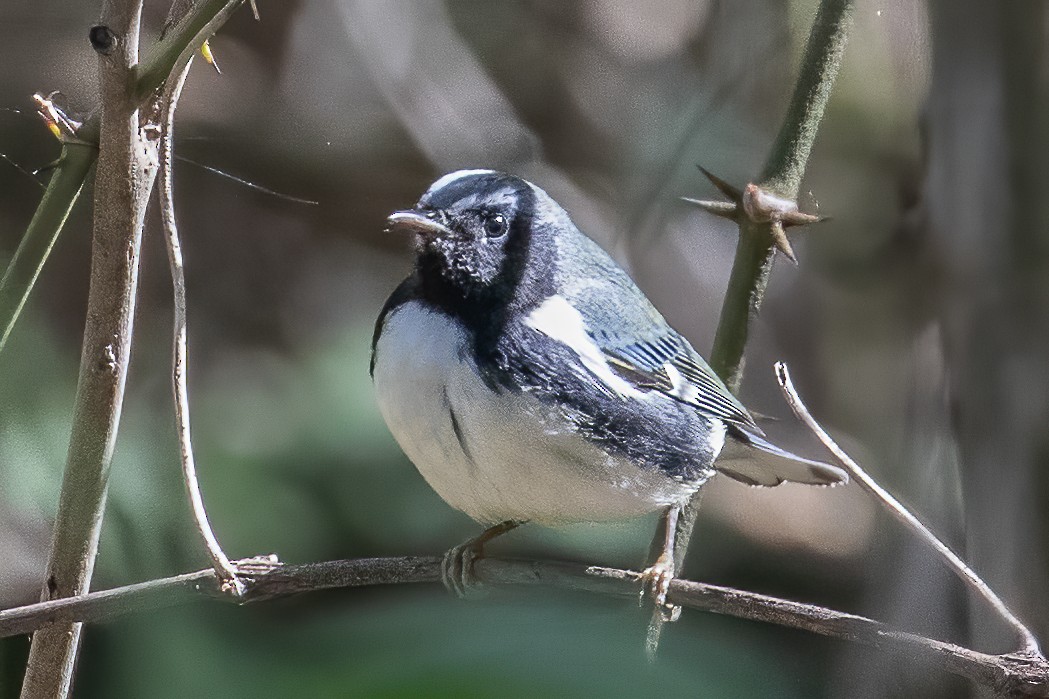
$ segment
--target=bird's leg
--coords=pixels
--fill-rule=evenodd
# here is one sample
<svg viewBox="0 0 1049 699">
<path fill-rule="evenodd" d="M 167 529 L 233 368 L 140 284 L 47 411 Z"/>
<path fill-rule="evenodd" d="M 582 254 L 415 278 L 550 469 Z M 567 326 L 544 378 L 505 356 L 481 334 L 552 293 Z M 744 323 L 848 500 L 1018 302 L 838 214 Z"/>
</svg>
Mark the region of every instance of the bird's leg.
<svg viewBox="0 0 1049 699">
<path fill-rule="evenodd" d="M 675 537 L 677 522 L 681 509 L 679 505 L 672 505 L 663 513 L 663 524 L 665 532 L 663 549 L 655 562 L 642 573 L 642 589 L 641 593 L 642 599 L 647 591 L 650 594 L 664 621 L 672 622 L 677 620 L 680 616 L 681 610 L 679 606 L 668 604 L 666 599 L 670 584 L 676 573 L 674 559 Z"/>
<path fill-rule="evenodd" d="M 474 561 L 484 556 L 483 547 L 487 542 L 516 528 L 524 522 L 512 520 L 508 520 L 490 527 L 478 535 L 448 550 L 443 557 L 441 568 L 441 579 L 444 586 L 458 597 L 462 598 L 466 596 L 467 589 L 473 583 L 472 568 Z"/>
</svg>

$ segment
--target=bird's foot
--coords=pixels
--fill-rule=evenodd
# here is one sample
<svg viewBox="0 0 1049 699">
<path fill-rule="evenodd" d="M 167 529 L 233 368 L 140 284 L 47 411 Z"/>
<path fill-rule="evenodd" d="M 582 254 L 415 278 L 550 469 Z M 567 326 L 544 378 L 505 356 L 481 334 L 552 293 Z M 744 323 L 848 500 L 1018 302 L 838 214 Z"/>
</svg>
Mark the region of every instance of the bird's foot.
<svg viewBox="0 0 1049 699">
<path fill-rule="evenodd" d="M 459 598 L 465 598 L 468 590 L 474 583 L 472 567 L 475 560 L 483 556 L 483 546 L 476 544 L 474 538 L 448 550 L 444 555 L 441 566 L 441 580 L 446 589 Z"/>
<path fill-rule="evenodd" d="M 448 550 L 444 555 L 441 565 L 441 582 L 451 592 L 459 598 L 465 598 L 470 588 L 475 587 L 476 583 L 473 573 L 473 566 L 476 560 L 484 557 L 484 546 L 488 541 L 509 531 L 519 526 L 520 522 L 514 521 L 506 521 L 489 528 L 479 535 L 464 542 Z"/>
<path fill-rule="evenodd" d="M 664 622 L 673 622 L 679 619 L 681 612 L 681 607 L 668 603 L 667 598 L 669 587 L 676 574 L 674 563 L 670 556 L 664 554 L 659 556 L 655 563 L 643 571 L 641 575 L 642 586 L 639 603 L 643 602 L 646 593 L 651 597 Z"/>
</svg>

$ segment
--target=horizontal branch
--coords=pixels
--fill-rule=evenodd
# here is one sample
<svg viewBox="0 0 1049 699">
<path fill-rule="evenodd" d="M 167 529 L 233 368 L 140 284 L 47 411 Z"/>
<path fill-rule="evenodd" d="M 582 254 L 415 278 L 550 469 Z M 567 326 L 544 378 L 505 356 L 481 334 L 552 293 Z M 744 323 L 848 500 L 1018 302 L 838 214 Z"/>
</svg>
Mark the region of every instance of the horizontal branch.
<svg viewBox="0 0 1049 699">
<path fill-rule="evenodd" d="M 992 655 L 893 629 L 868 618 L 811 605 L 715 585 L 676 579 L 671 583 L 667 601 L 683 607 L 784 626 L 868 645 L 913 661 L 965 677 L 1002 695 L 1049 697 L 1049 663 L 1022 653 Z M 101 622 L 124 615 L 180 605 L 200 598 L 232 599 L 220 592 L 215 572 L 211 569 L 0 611 L 0 637 L 26 634 L 55 622 Z M 292 594 L 327 589 L 390 584 L 431 583 L 440 581 L 440 557 L 394 557 L 346 560 L 281 566 L 260 574 L 244 573 L 246 589 L 243 601 L 254 602 Z M 479 582 L 492 585 L 540 585 L 585 592 L 621 596 L 638 596 L 642 579 L 638 572 L 566 562 L 530 561 L 487 558 L 475 562 L 475 575 Z"/>
</svg>

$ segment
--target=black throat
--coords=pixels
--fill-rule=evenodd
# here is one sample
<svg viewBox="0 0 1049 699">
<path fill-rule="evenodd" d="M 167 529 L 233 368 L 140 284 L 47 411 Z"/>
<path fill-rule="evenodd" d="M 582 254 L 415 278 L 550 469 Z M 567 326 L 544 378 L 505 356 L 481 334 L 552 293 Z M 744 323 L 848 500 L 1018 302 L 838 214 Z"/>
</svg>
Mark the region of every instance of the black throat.
<svg viewBox="0 0 1049 699">
<path fill-rule="evenodd" d="M 526 186 L 518 195 L 518 209 L 511 222 L 503 258 L 495 279 L 489 284 L 462 284 L 454 282 L 445 272 L 444 262 L 438 253 L 426 251 L 418 256 L 415 272 L 417 298 L 426 304 L 460 321 L 472 337 L 477 360 L 482 363 L 496 358 L 499 342 L 511 320 L 529 312 L 552 292 L 553 281 L 549 272 L 552 268 L 552 245 L 536 239 L 535 194 Z"/>
</svg>

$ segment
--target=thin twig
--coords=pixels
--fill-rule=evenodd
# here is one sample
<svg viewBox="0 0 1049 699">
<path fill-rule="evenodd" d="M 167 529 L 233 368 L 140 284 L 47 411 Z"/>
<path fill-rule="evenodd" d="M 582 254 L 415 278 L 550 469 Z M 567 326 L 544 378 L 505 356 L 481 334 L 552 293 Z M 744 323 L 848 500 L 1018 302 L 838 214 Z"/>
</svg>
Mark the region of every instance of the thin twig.
<svg viewBox="0 0 1049 699">
<path fill-rule="evenodd" d="M 161 99 L 163 122 L 159 176 L 161 217 L 165 238 L 173 287 L 174 313 L 172 364 L 172 385 L 183 478 L 196 528 L 202 539 L 222 587 L 236 596 L 243 594 L 243 587 L 232 564 L 220 546 L 208 519 L 197 476 L 191 437 L 188 385 L 187 307 L 184 266 L 174 207 L 172 164 L 175 110 L 192 63 L 191 57 L 177 76 L 166 84 Z"/>
<path fill-rule="evenodd" d="M 896 630 L 869 618 L 736 589 L 675 578 L 669 588 L 668 601 L 682 607 L 783 626 L 867 645 L 898 656 L 903 661 L 933 667 L 967 678 L 998 693 L 1013 696 L 1049 697 L 1049 664 L 1042 658 L 1016 654 L 994 655 Z M 216 594 L 216 573 L 210 569 L 79 596 L 0 611 L 0 637 L 23 634 L 57 623 L 108 621 L 125 615 L 185 604 L 197 599 L 233 600 L 230 596 Z M 279 567 L 244 579 L 246 587 L 243 601 L 256 602 L 281 596 L 328 589 L 395 584 L 440 583 L 440 557 L 393 557 L 335 561 Z M 635 598 L 641 588 L 642 573 L 571 562 L 514 560 L 486 558 L 474 562 L 476 580 L 487 585 L 538 585 L 583 592 Z"/>
<path fill-rule="evenodd" d="M 1044 659 L 1037 640 L 1031 631 L 1012 613 L 1001 599 L 970 567 L 891 494 L 882 487 L 832 439 L 811 415 L 794 388 L 787 366 L 782 362 L 776 362 L 775 369 L 777 379 L 787 401 L 795 415 L 803 422 L 839 461 L 859 485 L 874 496 L 896 518 L 939 554 L 964 583 L 988 602 L 995 610 L 1017 633 L 1021 646 L 1021 652 Z"/>
</svg>

